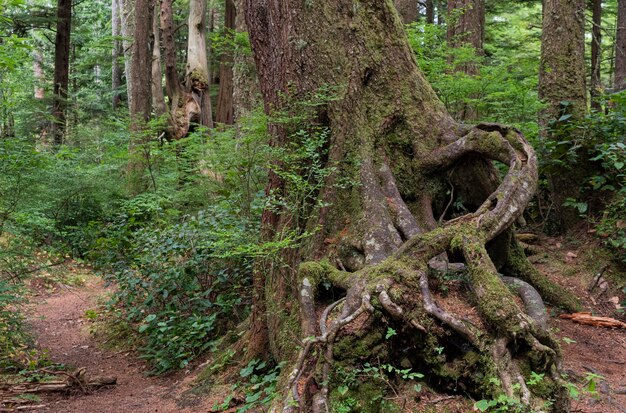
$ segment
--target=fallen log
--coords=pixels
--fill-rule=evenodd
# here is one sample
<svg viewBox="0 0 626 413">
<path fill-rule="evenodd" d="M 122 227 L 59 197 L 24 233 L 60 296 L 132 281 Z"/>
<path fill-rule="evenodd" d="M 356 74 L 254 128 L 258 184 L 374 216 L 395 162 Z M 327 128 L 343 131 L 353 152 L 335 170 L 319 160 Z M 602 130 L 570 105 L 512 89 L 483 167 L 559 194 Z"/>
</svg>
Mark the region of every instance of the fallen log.
<svg viewBox="0 0 626 413">
<path fill-rule="evenodd" d="M 53 372 L 47 371 L 47 373 L 66 376 L 64 380 L 57 380 L 38 383 L 19 383 L 10 385 L 6 385 L 0 389 L 0 402 L 3 404 L 12 402 L 4 398 L 10 398 L 19 395 L 36 393 L 81 391 L 85 394 L 102 387 L 116 385 L 116 377 L 101 377 L 97 376 L 91 377 L 87 377 L 85 368 L 82 368 L 73 373 L 58 371 Z"/>
<path fill-rule="evenodd" d="M 598 327 L 611 328 L 626 328 L 626 323 L 620 321 L 616 319 L 608 317 L 593 316 L 590 312 L 579 312 L 571 314 L 561 314 L 559 317 L 562 319 L 569 319 L 578 324 L 590 325 Z"/>
</svg>

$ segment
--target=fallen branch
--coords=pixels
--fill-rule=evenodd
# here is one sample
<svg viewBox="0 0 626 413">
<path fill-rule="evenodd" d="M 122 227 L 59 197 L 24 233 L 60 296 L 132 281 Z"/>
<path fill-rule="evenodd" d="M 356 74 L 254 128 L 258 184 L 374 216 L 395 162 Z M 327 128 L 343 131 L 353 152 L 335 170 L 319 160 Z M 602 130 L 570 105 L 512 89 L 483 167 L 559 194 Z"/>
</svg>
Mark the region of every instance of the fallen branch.
<svg viewBox="0 0 626 413">
<path fill-rule="evenodd" d="M 85 394 L 102 387 L 116 385 L 116 377 L 101 377 L 95 376 L 90 378 L 86 378 L 85 369 L 82 368 L 73 373 L 63 372 L 52 372 L 55 374 L 59 374 L 67 376 L 65 380 L 59 380 L 42 383 L 22 383 L 11 385 L 4 389 L 0 390 L 0 396 L 9 396 L 32 393 L 59 392 L 67 392 L 75 390 L 79 390 Z"/>
<path fill-rule="evenodd" d="M 590 325 L 598 327 L 611 328 L 626 328 L 626 323 L 625 323 L 613 318 L 596 316 L 592 316 L 590 312 L 577 312 L 579 313 L 568 314 L 564 314 L 560 315 L 560 318 L 565 319 L 569 319 L 578 324 Z"/>
</svg>

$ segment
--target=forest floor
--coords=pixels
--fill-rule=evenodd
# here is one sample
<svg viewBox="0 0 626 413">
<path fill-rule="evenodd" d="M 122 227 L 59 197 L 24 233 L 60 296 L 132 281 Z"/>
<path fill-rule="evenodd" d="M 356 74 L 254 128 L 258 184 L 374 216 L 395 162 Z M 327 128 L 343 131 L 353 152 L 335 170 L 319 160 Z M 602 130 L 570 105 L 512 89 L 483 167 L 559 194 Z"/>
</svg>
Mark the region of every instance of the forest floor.
<svg viewBox="0 0 626 413">
<path fill-rule="evenodd" d="M 84 367 L 88 376 L 113 376 L 117 378 L 117 385 L 101 388 L 89 394 L 78 392 L 43 394 L 31 400 L 29 412 L 101 413 L 136 413 L 211 412 L 213 404 L 220 403 L 228 394 L 232 383 L 194 392 L 194 377 L 202 370 L 201 366 L 164 377 L 147 376 L 148 366 L 133 352 L 111 348 L 101 336 L 92 334 L 93 324 L 89 318 L 100 311 L 102 298 L 111 292 L 101 280 L 87 268 L 70 263 L 63 266 L 66 276 L 54 282 L 46 272 L 31 280 L 33 309 L 29 317 L 38 348 L 46 353 L 49 361 L 67 366 L 68 372 Z M 617 330 L 581 325 L 559 318 L 552 309 L 551 326 L 562 341 L 565 368 L 569 380 L 583 390 L 572 403 L 572 412 L 589 413 L 626 413 L 626 329 Z M 619 281 L 617 272 L 626 270 L 609 264 L 608 259 L 597 246 L 597 241 L 564 240 L 553 238 L 542 238 L 534 245 L 531 259 L 544 274 L 581 297 L 585 306 L 596 315 L 625 319 L 619 308 L 624 299 L 619 293 L 624 281 Z M 451 412 L 467 413 L 472 406 L 456 397 L 443 397 L 433 394 L 423 394 L 420 402 L 407 404 L 404 411 Z M 594 276 L 603 269 L 607 288 L 600 284 L 591 293 L 588 288 Z M 0 403 L 0 412 L 12 410 Z"/>
</svg>

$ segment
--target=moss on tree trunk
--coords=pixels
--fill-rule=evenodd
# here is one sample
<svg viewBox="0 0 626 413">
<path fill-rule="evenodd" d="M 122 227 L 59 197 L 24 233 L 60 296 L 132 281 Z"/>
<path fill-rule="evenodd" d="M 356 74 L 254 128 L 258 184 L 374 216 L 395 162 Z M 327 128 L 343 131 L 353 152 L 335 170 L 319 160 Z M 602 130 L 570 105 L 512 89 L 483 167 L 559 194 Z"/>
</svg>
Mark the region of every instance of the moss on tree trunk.
<svg viewBox="0 0 626 413">
<path fill-rule="evenodd" d="M 329 172 L 306 213 L 296 216 L 288 210 L 267 209 L 263 216 L 263 237 L 268 240 L 291 229 L 297 233 L 317 229 L 296 249 L 287 249 L 280 257 L 257 264 L 250 352 L 260 354 L 268 346 L 274 359 L 290 361 L 281 382 L 285 393 L 280 403 L 285 411 L 321 411 L 332 402 L 334 359 L 346 363 L 362 363 L 383 347 L 388 362 L 400 362 L 398 348 L 391 342 L 381 343 L 380 322 L 401 327 L 401 337 L 417 355 L 405 361 L 416 368 L 426 366 L 433 382 L 465 381 L 475 394 L 490 396 L 502 391 L 536 408 L 549 398 L 556 400 L 553 411 L 563 411 L 568 402 L 563 387 L 557 384 L 547 396 L 531 392 L 524 379 L 524 372 L 546 372 L 555 383 L 560 383 L 558 347 L 548 332 L 538 326 L 516 302 L 498 274 L 484 246 L 512 227 L 536 189 L 537 167 L 536 155 L 519 131 L 488 123 L 471 128 L 453 121 L 417 67 L 392 1 L 307 1 L 246 0 L 246 16 L 266 110 L 271 116 L 280 111 L 294 113 L 323 92 L 327 97 L 308 111 L 307 125 L 277 122 L 270 125 L 273 146 L 284 146 L 293 141 L 296 129 L 314 126 L 327 130 L 325 166 Z M 442 298 L 432 293 L 431 269 L 447 265 L 448 251 L 463 259 L 469 271 L 470 289 L 463 299 L 479 308 L 480 323 L 471 322 L 438 304 Z M 446 213 L 448 174 L 458 168 L 464 172 L 458 179 L 460 192 L 475 200 L 473 212 L 456 218 Z M 279 174 L 271 173 L 267 191 L 275 196 L 288 195 L 294 188 Z M 509 173 L 502 182 L 497 181 L 491 159 L 509 165 Z M 346 293 L 340 301 L 329 303 L 324 285 Z M 498 378 L 502 384 L 497 390 L 488 378 Z M 462 351 L 452 350 L 454 342 L 463 342 Z M 557 288 L 547 281 L 535 288 Z M 440 345 L 445 349 L 443 360 L 435 349 Z"/>
</svg>

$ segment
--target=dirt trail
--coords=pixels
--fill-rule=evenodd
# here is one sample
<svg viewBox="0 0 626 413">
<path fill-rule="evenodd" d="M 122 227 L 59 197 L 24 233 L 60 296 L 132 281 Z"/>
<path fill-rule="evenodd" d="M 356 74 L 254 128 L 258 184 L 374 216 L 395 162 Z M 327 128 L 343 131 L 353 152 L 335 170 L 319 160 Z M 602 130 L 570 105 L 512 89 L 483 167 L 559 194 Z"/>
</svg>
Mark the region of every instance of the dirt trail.
<svg viewBox="0 0 626 413">
<path fill-rule="evenodd" d="M 179 402 L 178 391 L 185 387 L 190 380 L 181 381 L 182 374 L 167 378 L 151 377 L 145 376 L 146 366 L 134 356 L 110 350 L 105 350 L 89 333 L 84 319 L 85 311 L 95 308 L 97 298 L 105 293 L 105 287 L 101 279 L 91 276 L 83 286 L 75 288 L 62 286 L 51 294 L 41 294 L 36 298 L 38 302 L 31 320 L 39 348 L 47 351 L 49 357 L 53 362 L 65 364 L 73 369 L 85 367 L 90 376 L 117 376 L 117 385 L 110 388 L 97 390 L 91 394 L 55 395 L 45 396 L 41 403 L 46 407 L 34 411 L 47 412 L 84 413 L 163 413 L 208 411 L 211 406 L 180 407 Z"/>
</svg>

